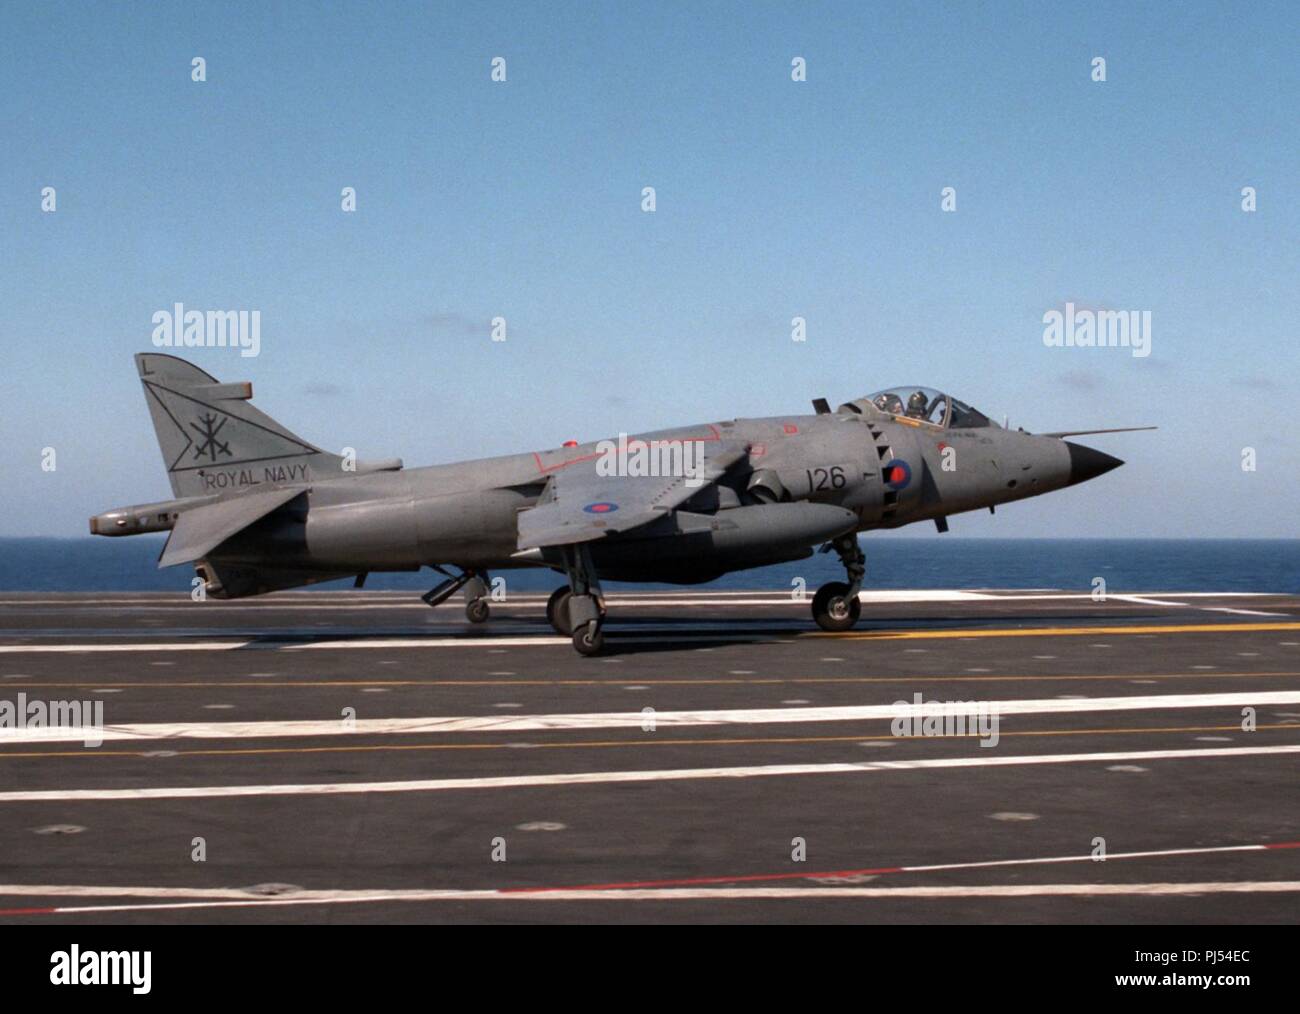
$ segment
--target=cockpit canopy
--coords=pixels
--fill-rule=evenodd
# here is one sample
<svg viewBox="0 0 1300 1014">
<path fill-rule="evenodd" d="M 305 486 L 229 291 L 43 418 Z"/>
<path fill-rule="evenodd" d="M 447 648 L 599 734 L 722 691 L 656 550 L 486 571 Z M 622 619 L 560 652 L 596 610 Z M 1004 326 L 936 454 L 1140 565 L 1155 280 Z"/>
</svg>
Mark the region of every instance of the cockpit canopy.
<svg viewBox="0 0 1300 1014">
<path fill-rule="evenodd" d="M 861 414 L 867 404 L 878 410 L 900 418 L 913 420 L 944 428 L 977 428 L 995 425 L 982 413 L 966 404 L 939 391 L 921 386 L 901 386 L 880 391 L 842 406 L 840 411 L 847 410 Z"/>
</svg>

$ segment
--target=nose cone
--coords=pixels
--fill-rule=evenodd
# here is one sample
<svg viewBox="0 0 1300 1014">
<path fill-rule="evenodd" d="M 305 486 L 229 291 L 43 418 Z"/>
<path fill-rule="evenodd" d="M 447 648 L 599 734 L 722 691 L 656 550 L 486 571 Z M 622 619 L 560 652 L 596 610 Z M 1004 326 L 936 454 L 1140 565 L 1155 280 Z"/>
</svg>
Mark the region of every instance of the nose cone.
<svg viewBox="0 0 1300 1014">
<path fill-rule="evenodd" d="M 1081 483 L 1101 475 L 1123 464 L 1122 460 L 1086 446 L 1065 441 L 1070 456 L 1070 485 Z"/>
</svg>

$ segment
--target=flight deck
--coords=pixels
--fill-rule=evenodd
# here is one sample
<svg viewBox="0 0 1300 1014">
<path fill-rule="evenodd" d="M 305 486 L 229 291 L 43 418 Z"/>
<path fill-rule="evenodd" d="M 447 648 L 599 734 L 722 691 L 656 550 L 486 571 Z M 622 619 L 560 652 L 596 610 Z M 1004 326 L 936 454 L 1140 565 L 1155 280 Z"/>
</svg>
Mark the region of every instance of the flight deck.
<svg viewBox="0 0 1300 1014">
<path fill-rule="evenodd" d="M 512 595 L 472 625 L 458 601 L 431 610 L 409 592 L 290 592 L 228 603 L 166 593 L 0 594 L 0 702 L 15 702 L 0 736 L 0 923 L 424 922 L 1293 923 L 1300 919 L 1300 597 L 1157 591 L 1107 595 L 1044 590 L 863 592 L 860 624 L 843 634 L 819 631 L 805 602 L 774 591 L 611 592 L 604 655 L 582 658 L 545 621 L 545 595 Z M 84 740 L 16 722 L 19 703 L 83 702 L 103 720 Z M 952 702 L 996 721 L 996 730 L 915 722 Z"/>
</svg>

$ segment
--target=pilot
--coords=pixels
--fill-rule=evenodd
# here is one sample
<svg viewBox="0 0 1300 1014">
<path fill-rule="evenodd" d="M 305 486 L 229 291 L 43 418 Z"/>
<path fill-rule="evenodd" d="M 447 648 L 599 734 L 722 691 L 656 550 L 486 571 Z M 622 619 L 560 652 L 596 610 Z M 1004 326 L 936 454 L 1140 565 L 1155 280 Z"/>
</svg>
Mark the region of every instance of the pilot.
<svg viewBox="0 0 1300 1014">
<path fill-rule="evenodd" d="M 917 390 L 909 397 L 906 414 L 909 418 L 921 419 L 925 418 L 929 400 L 925 393 L 921 390 Z"/>
<path fill-rule="evenodd" d="M 884 412 L 892 414 L 902 414 L 903 410 L 903 406 L 900 398 L 895 394 L 891 392 L 886 392 L 879 395 L 874 399 L 874 403 L 878 409 Z"/>
</svg>

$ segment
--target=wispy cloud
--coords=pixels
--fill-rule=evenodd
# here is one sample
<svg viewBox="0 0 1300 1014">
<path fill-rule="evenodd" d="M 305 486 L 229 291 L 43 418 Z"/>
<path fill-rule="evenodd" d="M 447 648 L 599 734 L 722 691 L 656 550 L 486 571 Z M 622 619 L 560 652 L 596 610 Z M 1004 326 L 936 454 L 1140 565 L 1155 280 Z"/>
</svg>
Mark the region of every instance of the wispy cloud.
<svg viewBox="0 0 1300 1014">
<path fill-rule="evenodd" d="M 1092 370 L 1076 369 L 1057 375 L 1057 382 L 1074 390 L 1087 392 L 1099 390 L 1105 385 L 1101 373 Z"/>
<path fill-rule="evenodd" d="M 461 336 L 487 335 L 490 322 L 486 319 L 473 318 L 461 312 L 439 312 L 422 317 L 422 323 L 428 327 L 434 335 Z"/>
</svg>

